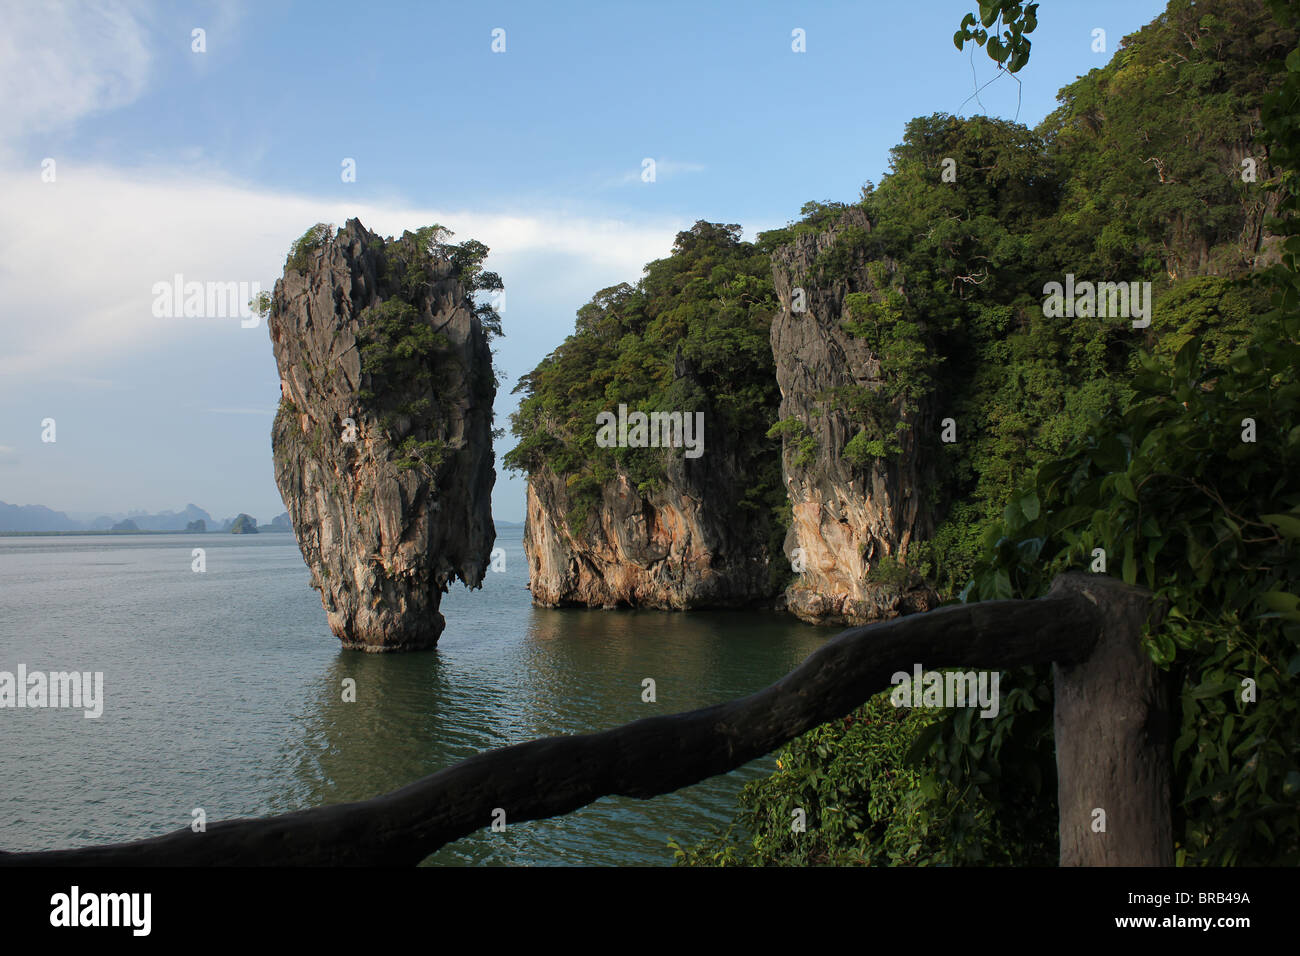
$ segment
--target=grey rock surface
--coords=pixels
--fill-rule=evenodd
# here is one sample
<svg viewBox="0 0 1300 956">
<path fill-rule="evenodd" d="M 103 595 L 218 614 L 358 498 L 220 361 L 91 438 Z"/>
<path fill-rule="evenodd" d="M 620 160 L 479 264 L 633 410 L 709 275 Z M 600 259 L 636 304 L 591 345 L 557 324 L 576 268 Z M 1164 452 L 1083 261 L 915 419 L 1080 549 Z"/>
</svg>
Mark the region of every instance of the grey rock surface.
<svg viewBox="0 0 1300 956">
<path fill-rule="evenodd" d="M 446 258 L 432 261 L 419 294 L 400 294 L 385 265 L 385 241 L 354 219 L 319 248 L 308 252 L 305 273 L 287 266 L 274 288 L 268 324 L 281 381 L 282 400 L 272 431 L 276 479 L 301 550 L 333 630 L 345 647 L 370 651 L 422 649 L 435 644 L 445 625 L 438 605 L 449 584 L 457 577 L 473 588 L 481 585 L 495 536 L 489 504 L 495 475 L 491 432 L 495 386 L 489 345 L 464 284 Z M 435 356 L 435 387 L 420 389 L 398 382 L 377 383 L 363 371 L 358 341 L 373 333 L 373 316 L 367 309 L 395 296 L 411 302 L 419 318 L 446 340 Z M 438 463 L 413 466 L 398 448 L 407 440 L 443 443 Z M 395 398 L 430 401 L 430 414 L 385 416 L 381 405 Z M 366 398 L 376 388 L 387 391 Z"/>
</svg>

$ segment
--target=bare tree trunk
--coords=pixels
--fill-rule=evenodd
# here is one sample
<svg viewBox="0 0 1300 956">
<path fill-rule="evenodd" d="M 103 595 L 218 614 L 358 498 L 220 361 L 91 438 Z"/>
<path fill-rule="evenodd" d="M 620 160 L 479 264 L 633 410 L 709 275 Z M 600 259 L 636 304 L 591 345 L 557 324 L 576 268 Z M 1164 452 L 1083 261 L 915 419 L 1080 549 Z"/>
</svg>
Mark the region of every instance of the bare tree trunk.
<svg viewBox="0 0 1300 956">
<path fill-rule="evenodd" d="M 1140 643 L 1150 606 L 1149 595 L 1136 589 L 1111 588 L 1098 608 L 1103 618 L 1101 639 L 1086 660 L 1075 664 L 1057 663 L 1054 667 L 1055 719 L 1062 866 L 1173 866 L 1173 848 L 1170 797 L 1170 758 L 1166 681 Z"/>
</svg>

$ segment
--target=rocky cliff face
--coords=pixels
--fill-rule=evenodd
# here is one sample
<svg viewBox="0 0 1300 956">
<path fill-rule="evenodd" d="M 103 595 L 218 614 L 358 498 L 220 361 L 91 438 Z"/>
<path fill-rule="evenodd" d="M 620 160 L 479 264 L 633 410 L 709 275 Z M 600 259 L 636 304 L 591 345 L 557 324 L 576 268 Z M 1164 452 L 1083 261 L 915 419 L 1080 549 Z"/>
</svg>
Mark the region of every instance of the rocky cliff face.
<svg viewBox="0 0 1300 956">
<path fill-rule="evenodd" d="M 670 465 L 663 489 L 643 496 L 623 473 L 602 487 L 599 505 L 589 512 L 571 499 L 564 479 L 545 468 L 529 477 L 524 542 L 533 602 L 543 606 L 581 605 L 600 607 L 630 606 L 673 610 L 752 605 L 774 595 L 765 542 L 716 503 L 733 501 L 737 485 L 728 480 L 726 466 L 706 455 L 697 460 L 684 460 Z"/>
<path fill-rule="evenodd" d="M 675 237 L 671 256 L 648 263 L 636 286 L 623 283 L 600 291 L 578 310 L 574 333 L 520 381 L 524 396 L 511 427 L 520 444 L 506 455 L 506 464 L 528 476 L 525 546 L 534 601 L 541 605 L 629 606 L 674 609 L 768 604 L 782 589 L 780 443 L 767 434 L 778 401 L 767 330 L 776 303 L 767 251 L 740 239 L 740 225 L 700 221 Z"/>
<path fill-rule="evenodd" d="M 416 243 L 387 242 L 351 219 L 343 229 L 292 257 L 274 291 L 268 323 L 281 380 L 282 404 L 273 426 L 275 478 L 332 629 L 346 647 L 374 652 L 432 647 L 445 626 L 438 604 L 450 581 L 458 577 L 473 588 L 481 583 L 495 535 L 489 504 L 495 476 L 491 432 L 495 386 L 488 343 L 457 265 L 444 256 L 415 254 Z M 416 360 L 398 359 L 402 343 L 418 345 Z"/>
<path fill-rule="evenodd" d="M 913 542 L 925 539 L 933 531 L 933 517 L 923 502 L 923 492 L 932 474 L 916 444 L 917 430 L 938 427 L 933 410 L 923 401 L 918 413 L 906 417 L 911 428 L 901 433 L 902 455 L 861 468 L 849 464 L 839 454 L 858 431 L 842 407 L 826 396 L 845 386 L 878 384 L 880 362 L 861 340 L 840 328 L 847 316 L 844 298 L 850 293 L 874 291 L 861 262 L 855 263 L 844 279 L 813 281 L 814 261 L 848 228 L 871 229 L 866 214 L 852 207 L 827 231 L 803 234 L 773 254 L 774 281 L 781 306 L 770 332 L 781 396 L 780 419 L 798 421 L 798 430 L 787 431 L 783 451 L 783 470 L 793 514 L 784 549 L 799 577 L 785 592 L 788 609 L 805 620 L 837 624 L 861 624 L 938 606 L 938 596 L 915 575 L 899 570 L 894 564 Z M 804 311 L 795 311 L 796 289 L 802 290 Z"/>
<path fill-rule="evenodd" d="M 601 486 L 598 502 L 575 500 L 566 479 L 543 464 L 528 476 L 524 542 L 533 601 L 543 606 L 643 607 L 676 610 L 695 608 L 748 606 L 770 601 L 779 590 L 768 541 L 772 536 L 770 515 L 760 508 L 742 505 L 742 491 L 755 483 L 752 445 L 729 434 L 706 401 L 695 410 L 702 414 L 703 431 L 693 433 L 699 441 L 698 457 L 687 457 L 685 447 L 656 449 L 663 473 L 653 490 L 641 490 L 622 468 Z M 678 353 L 675 362 L 676 381 L 698 396 L 703 395 L 693 369 Z"/>
</svg>

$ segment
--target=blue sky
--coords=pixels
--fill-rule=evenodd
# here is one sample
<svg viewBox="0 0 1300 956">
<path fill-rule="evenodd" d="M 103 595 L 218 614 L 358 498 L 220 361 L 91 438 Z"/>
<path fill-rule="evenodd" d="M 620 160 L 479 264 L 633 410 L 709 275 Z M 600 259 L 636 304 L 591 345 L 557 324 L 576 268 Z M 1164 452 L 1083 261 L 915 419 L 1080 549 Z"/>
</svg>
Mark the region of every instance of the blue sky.
<svg viewBox="0 0 1300 956">
<path fill-rule="evenodd" d="M 178 509 L 191 500 L 220 518 L 247 511 L 264 522 L 284 510 L 273 480 L 269 430 L 280 389 L 267 331 L 232 318 L 157 318 L 151 286 L 181 272 L 187 280 L 274 283 L 291 241 L 317 220 L 340 224 L 353 215 L 384 235 L 436 222 L 488 244 L 507 289 L 497 361 L 507 380 L 497 400 L 498 425 L 507 425 L 516 380 L 572 331 L 574 312 L 602 287 L 638 278 L 644 262 L 668 253 L 675 233 L 699 219 L 741 223 L 747 235 L 788 222 L 808 199 L 853 201 L 865 180 L 879 181 L 908 118 L 938 112 L 1016 117 L 1031 126 L 1053 109 L 1059 87 L 1107 61 L 1121 39 L 1164 10 L 1157 0 L 1043 0 L 1030 64 L 1016 80 L 1004 76 L 971 98 L 996 73 L 986 56 L 957 52 L 950 37 L 973 0 L 919 0 L 909 3 L 397 3 L 63 4 L 0 0 L 0 386 L 0 500 L 78 513 Z M 501 520 L 523 520 L 523 482 L 499 467 L 493 512 Z M 57 422 L 57 442 L 40 441 L 45 418 Z M 356 163 L 356 182 L 343 182 L 339 171 L 348 157 Z M 641 181 L 645 158 L 656 160 L 655 182 Z M 806 53 L 791 50 L 794 29 L 804 30 Z M 1106 31 L 1106 52 L 1093 51 L 1095 28 Z M 505 30 L 505 52 L 491 51 L 496 28 Z M 203 28 L 206 52 L 194 52 L 193 29 Z"/>
</svg>

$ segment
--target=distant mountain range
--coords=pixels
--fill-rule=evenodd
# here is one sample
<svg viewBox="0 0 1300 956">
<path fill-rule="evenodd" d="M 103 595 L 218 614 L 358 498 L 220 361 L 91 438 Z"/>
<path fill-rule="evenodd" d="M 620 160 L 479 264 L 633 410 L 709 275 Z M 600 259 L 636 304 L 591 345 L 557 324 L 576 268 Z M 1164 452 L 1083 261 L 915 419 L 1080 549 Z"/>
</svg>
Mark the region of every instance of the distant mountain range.
<svg viewBox="0 0 1300 956">
<path fill-rule="evenodd" d="M 165 511 L 153 514 L 142 512 L 103 514 L 92 517 L 85 515 L 71 515 L 39 505 L 15 505 L 0 501 L 0 534 L 16 532 L 33 533 L 48 532 L 109 531 L 199 531 L 229 533 L 240 515 L 234 515 L 217 521 L 205 510 L 192 503 L 179 511 Z M 257 531 L 261 533 L 293 532 L 287 511 L 277 516 L 268 524 L 257 524 Z M 497 532 L 524 528 L 523 522 L 495 520 Z"/>
<path fill-rule="evenodd" d="M 71 517 L 67 514 L 39 505 L 14 505 L 0 501 L 0 533 L 13 532 L 65 532 L 88 531 L 187 531 L 229 532 L 239 516 L 235 515 L 218 521 L 205 510 L 191 503 L 180 511 L 166 511 L 154 514 L 143 512 L 132 512 L 98 516 L 90 519 Z M 258 532 L 291 532 L 292 528 L 286 511 L 267 524 L 257 526 Z"/>
</svg>

